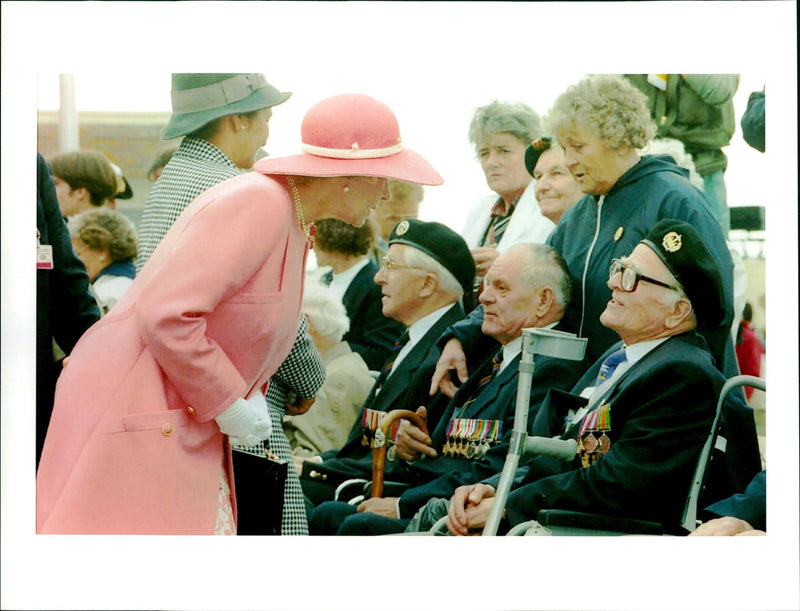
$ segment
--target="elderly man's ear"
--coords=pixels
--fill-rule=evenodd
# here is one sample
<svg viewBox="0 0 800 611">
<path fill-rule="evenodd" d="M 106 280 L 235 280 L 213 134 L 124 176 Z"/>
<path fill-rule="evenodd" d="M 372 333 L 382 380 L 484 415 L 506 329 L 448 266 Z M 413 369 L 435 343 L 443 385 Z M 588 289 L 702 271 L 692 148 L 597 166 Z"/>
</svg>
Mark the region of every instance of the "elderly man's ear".
<svg viewBox="0 0 800 611">
<path fill-rule="evenodd" d="M 671 313 L 665 318 L 665 327 L 669 329 L 673 329 L 690 321 L 692 329 L 696 324 L 692 318 L 692 307 L 690 302 L 684 298 L 680 298 L 675 304 Z"/>
<path fill-rule="evenodd" d="M 538 292 L 538 298 L 535 304 L 535 315 L 540 318 L 546 315 L 550 310 L 555 300 L 555 294 L 552 288 L 548 286 L 544 286 Z"/>
<path fill-rule="evenodd" d="M 425 281 L 421 288 L 419 292 L 420 297 L 429 297 L 435 294 L 438 289 L 438 279 L 435 274 L 431 273 L 427 273 L 426 276 Z"/>
</svg>

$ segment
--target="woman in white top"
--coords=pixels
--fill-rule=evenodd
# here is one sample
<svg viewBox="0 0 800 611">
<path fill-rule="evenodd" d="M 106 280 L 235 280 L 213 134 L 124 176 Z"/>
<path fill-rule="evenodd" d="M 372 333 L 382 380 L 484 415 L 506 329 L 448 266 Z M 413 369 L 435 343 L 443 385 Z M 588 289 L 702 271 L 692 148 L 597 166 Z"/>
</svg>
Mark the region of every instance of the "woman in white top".
<svg viewBox="0 0 800 611">
<path fill-rule="evenodd" d="M 462 233 L 474 256 L 479 280 L 497 256 L 516 243 L 529 242 L 543 243 L 556 225 L 542 215 L 534 194 L 532 178 L 525 166 L 525 152 L 529 144 L 541 136 L 539 115 L 525 104 L 494 101 L 490 104 L 476 109 L 470 127 L 468 137 L 475 150 L 488 186 L 496 194 L 480 199 L 469 213 Z"/>
<path fill-rule="evenodd" d="M 72 217 L 68 222 L 68 226 L 74 250 L 85 265 L 91 284 L 92 289 L 104 315 L 112 308 L 132 283 L 135 275 L 135 262 L 137 254 L 137 236 L 134 224 L 124 214 L 112 209 L 101 207 L 82 212 Z"/>
</svg>

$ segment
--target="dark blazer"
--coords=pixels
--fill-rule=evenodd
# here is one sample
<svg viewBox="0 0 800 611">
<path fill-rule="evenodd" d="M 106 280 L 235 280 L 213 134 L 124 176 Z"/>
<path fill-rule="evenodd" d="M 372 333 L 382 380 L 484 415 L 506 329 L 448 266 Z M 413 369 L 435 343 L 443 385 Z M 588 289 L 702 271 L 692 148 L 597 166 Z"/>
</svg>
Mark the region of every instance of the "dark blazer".
<svg viewBox="0 0 800 611">
<path fill-rule="evenodd" d="M 408 480 L 415 485 L 400 495 L 400 510 L 402 518 L 411 518 L 428 500 L 438 497 L 449 498 L 458 486 L 473 483 L 501 470 L 505 461 L 514 424 L 519 370 L 520 355 L 483 389 L 460 417 L 467 418 L 498 419 L 503 421 L 503 432 L 500 443 L 496 445 L 480 460 L 446 456 L 441 455 L 441 447 L 446 439 L 446 428 L 455 408 L 470 398 L 480 379 L 491 370 L 491 357 L 481 368 L 477 369 L 450 402 L 431 437 L 439 456 L 433 459 L 427 458 L 416 461 L 408 465 L 409 475 Z M 583 364 L 536 354 L 529 401 L 528 422 L 530 426 L 550 388 L 570 389 L 583 372 Z"/>
<path fill-rule="evenodd" d="M 744 492 L 732 496 L 717 502 L 706 508 L 706 520 L 724 516 L 732 516 L 746 521 L 756 530 L 766 530 L 766 469 L 757 473 Z"/>
<path fill-rule="evenodd" d="M 361 355 L 370 370 L 380 370 L 395 342 L 404 330 L 403 324 L 382 314 L 382 294 L 380 285 L 374 283 L 374 277 L 380 267 L 372 260 L 359 271 L 348 287 L 342 298 L 350 323 L 350 328 L 343 338 L 350 346 L 353 351 Z"/>
<path fill-rule="evenodd" d="M 73 251 L 71 239 L 59 206 L 49 166 L 41 155 L 37 153 L 37 226 L 41 245 L 52 245 L 53 269 L 37 269 L 37 352 L 36 381 L 36 455 L 38 463 L 53 406 L 55 386 L 62 364 L 53 362 L 53 340 L 68 355 L 83 333 L 101 317 L 97 303 L 89 289 L 89 278 L 83 263 Z"/>
<path fill-rule="evenodd" d="M 679 522 L 700 451 L 709 433 L 720 389 L 725 379 L 715 367 L 705 341 L 693 331 L 668 338 L 623 374 L 606 401 L 610 406 L 611 431 L 606 432 L 611 442 L 609 451 L 592 466 L 581 468 L 579 459 L 559 466 L 553 461 L 539 457 L 532 460 L 522 486 L 509 493 L 507 515 L 511 525 L 536 517 L 539 509 L 556 508 L 650 520 L 672 525 Z M 590 368 L 573 389 L 572 394 L 554 391 L 549 394 L 532 427 L 535 433 L 561 434 L 567 412 L 586 403 L 577 393 L 593 385 L 601 363 L 619 345 L 615 345 Z M 565 439 L 578 437 L 580 425 L 579 421 L 560 436 Z"/>
<path fill-rule="evenodd" d="M 407 409 L 413 411 L 424 405 L 429 407 L 428 422 L 432 429 L 442 412 L 433 406 L 429 392 L 431 378 L 440 354 L 437 339 L 449 325 L 463 318 L 465 314 L 461 305 L 457 303 L 448 309 L 415 346 L 385 381 L 379 394 L 375 394 L 377 383 L 372 389 L 343 447 L 337 451 L 332 450 L 322 454 L 323 464 L 305 462 L 301 476 L 301 482 L 308 497 L 315 503 L 332 498 L 333 489 L 329 487 L 354 477 L 371 477 L 372 449 L 361 444 L 363 432 L 361 424 L 361 416 L 367 408 L 386 412 L 395 409 Z M 311 485 L 307 486 L 311 472 L 326 474 L 327 487 L 312 494 Z M 387 474 L 391 473 L 393 463 L 387 461 Z"/>
</svg>

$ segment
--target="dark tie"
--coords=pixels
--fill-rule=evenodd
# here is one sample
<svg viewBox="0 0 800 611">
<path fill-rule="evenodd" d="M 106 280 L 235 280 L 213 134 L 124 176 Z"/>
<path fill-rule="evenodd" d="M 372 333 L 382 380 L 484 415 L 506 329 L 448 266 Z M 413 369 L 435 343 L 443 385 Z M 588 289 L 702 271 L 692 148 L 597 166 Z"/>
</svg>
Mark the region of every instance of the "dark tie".
<svg viewBox="0 0 800 611">
<path fill-rule="evenodd" d="M 492 358 L 492 369 L 482 378 L 480 380 L 475 392 L 475 396 L 491 381 L 498 371 L 502 362 L 503 356 L 503 352 L 501 348 Z"/>
<path fill-rule="evenodd" d="M 398 339 L 393 346 L 386 362 L 383 367 L 377 383 L 377 390 L 379 390 L 391 372 L 392 368 L 399 353 L 409 340 L 408 332 L 406 330 Z"/>
</svg>

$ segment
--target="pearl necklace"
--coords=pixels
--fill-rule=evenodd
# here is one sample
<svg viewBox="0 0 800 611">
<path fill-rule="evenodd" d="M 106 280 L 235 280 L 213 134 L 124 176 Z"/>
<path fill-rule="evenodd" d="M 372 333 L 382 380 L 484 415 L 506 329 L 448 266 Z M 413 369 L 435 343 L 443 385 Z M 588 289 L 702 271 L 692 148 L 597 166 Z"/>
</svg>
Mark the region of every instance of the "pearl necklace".
<svg viewBox="0 0 800 611">
<path fill-rule="evenodd" d="M 304 234 L 307 239 L 310 240 L 312 234 L 308 226 L 305 221 L 303 211 L 300 200 L 300 196 L 293 176 L 287 176 L 286 179 L 293 196 L 296 212 Z"/>
</svg>

